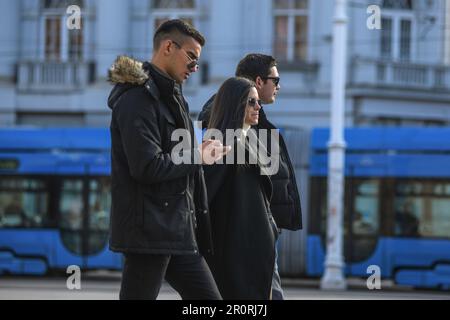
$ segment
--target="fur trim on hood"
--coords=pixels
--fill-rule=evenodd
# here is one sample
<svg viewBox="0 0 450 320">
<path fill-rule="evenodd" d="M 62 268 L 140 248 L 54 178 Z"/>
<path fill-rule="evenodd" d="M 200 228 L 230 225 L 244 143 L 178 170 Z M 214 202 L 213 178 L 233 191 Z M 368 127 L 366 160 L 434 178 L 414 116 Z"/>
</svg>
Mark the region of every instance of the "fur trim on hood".
<svg viewBox="0 0 450 320">
<path fill-rule="evenodd" d="M 115 84 L 125 84 L 142 85 L 147 81 L 149 77 L 143 68 L 143 63 L 127 56 L 119 56 L 111 67 L 108 72 L 108 81 L 109 81 Z"/>
</svg>

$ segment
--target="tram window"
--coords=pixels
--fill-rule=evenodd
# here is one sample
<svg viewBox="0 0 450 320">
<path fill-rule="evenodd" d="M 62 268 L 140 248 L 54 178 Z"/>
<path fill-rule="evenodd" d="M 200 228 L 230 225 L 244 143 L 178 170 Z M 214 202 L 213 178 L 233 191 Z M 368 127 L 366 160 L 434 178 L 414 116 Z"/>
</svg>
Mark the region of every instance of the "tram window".
<svg viewBox="0 0 450 320">
<path fill-rule="evenodd" d="M 379 188 L 379 179 L 346 179 L 345 192 L 345 199 L 346 199 L 343 210 L 345 222 L 344 225 L 344 236 L 349 233 L 348 227 L 349 227 L 348 223 L 351 213 L 353 218 L 351 226 L 353 234 L 360 235 L 372 235 L 377 233 L 379 229 L 379 196 L 378 192 Z M 322 234 L 326 234 L 327 208 L 327 179 L 320 179 L 320 194 L 322 198 L 317 200 L 320 212 L 321 220 L 320 225 Z M 351 204 L 348 202 L 350 198 Z"/>
<path fill-rule="evenodd" d="M 449 211 L 450 205 L 450 198 L 446 199 L 434 199 L 431 204 L 432 216 L 432 221 L 429 223 L 431 227 L 429 230 L 424 230 L 424 234 L 430 231 L 431 235 L 441 237 L 446 237 L 450 238 L 450 215 Z"/>
<path fill-rule="evenodd" d="M 46 227 L 48 220 L 48 192 L 45 183 L 39 180 L 16 178 L 2 178 L 0 184 L 0 227 L 24 228 L 29 227 Z"/>
<path fill-rule="evenodd" d="M 345 199 L 343 211 L 344 219 L 343 223 L 344 249 L 344 255 L 347 262 L 359 262 L 364 261 L 372 255 L 376 248 L 380 226 L 379 222 L 380 218 L 380 196 L 379 198 L 381 180 L 368 178 L 349 178 L 347 177 L 345 181 Z M 314 181 L 312 192 L 316 193 L 315 201 L 312 205 L 314 212 L 320 211 L 320 230 L 323 243 L 327 243 L 325 239 L 327 223 L 327 178 L 320 178 Z M 313 217 L 316 224 L 319 218 Z"/>
<path fill-rule="evenodd" d="M 422 210 L 422 202 L 420 199 L 402 198 L 397 198 L 394 203 L 395 209 L 395 234 L 399 236 L 417 237 L 420 235 L 419 230 L 419 221 L 418 212 Z"/>
<path fill-rule="evenodd" d="M 108 238 L 110 205 L 111 201 L 110 196 L 110 192 L 111 186 L 109 177 L 100 177 L 90 181 L 89 196 L 89 241 L 88 250 L 89 254 L 94 254 L 99 252 L 104 249 L 107 244 Z"/>
<path fill-rule="evenodd" d="M 89 216 L 90 229 L 94 230 L 107 231 L 109 228 L 109 216 L 111 200 L 110 197 L 110 193 L 111 187 L 109 178 L 100 178 L 96 180 L 91 180 L 90 185 L 89 201 L 90 209 L 90 218 Z"/>
<path fill-rule="evenodd" d="M 352 224 L 353 233 L 356 235 L 368 235 L 377 234 L 379 227 L 379 217 L 378 213 L 379 211 L 378 190 L 379 180 L 365 180 L 357 183 L 358 187 L 353 199 L 354 203 L 354 210 Z"/>
<path fill-rule="evenodd" d="M 60 209 L 61 217 L 60 226 L 66 228 L 73 230 L 81 230 L 83 223 L 83 207 L 82 190 L 83 184 L 81 180 L 64 180 L 62 186 L 61 198 L 60 205 Z"/>
<path fill-rule="evenodd" d="M 450 237 L 450 183 L 446 183 L 437 181 L 418 181 L 412 182 L 406 181 L 404 182 L 397 182 L 394 202 L 395 212 L 395 234 L 399 236 L 418 237 Z"/>
<path fill-rule="evenodd" d="M 78 255 L 82 254 L 83 250 L 83 239 L 82 235 L 83 221 L 83 181 L 79 179 L 71 179 L 67 178 L 67 179 L 62 180 L 61 191 L 61 196 L 59 206 L 60 218 L 59 225 L 61 229 L 61 238 L 64 245 L 69 251 Z"/>
</svg>

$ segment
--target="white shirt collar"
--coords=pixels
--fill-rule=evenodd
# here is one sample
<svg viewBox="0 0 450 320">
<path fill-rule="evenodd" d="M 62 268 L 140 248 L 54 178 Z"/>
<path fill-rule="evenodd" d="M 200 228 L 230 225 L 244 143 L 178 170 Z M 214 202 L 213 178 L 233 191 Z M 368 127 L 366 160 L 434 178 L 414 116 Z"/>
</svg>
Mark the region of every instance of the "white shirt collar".
<svg viewBox="0 0 450 320">
<path fill-rule="evenodd" d="M 244 124 L 242 130 L 243 135 L 246 136 L 247 136 L 248 131 L 251 127 L 251 126 L 245 123 Z"/>
</svg>

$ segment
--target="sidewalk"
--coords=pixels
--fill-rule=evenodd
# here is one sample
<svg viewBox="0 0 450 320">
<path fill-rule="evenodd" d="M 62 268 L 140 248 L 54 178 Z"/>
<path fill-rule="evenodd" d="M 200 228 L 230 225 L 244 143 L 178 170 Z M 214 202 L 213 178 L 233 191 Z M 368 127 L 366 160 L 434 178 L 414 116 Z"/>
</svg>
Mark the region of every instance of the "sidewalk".
<svg viewBox="0 0 450 320">
<path fill-rule="evenodd" d="M 320 289 L 320 278 L 282 278 L 281 282 L 283 287 L 309 288 L 312 289 Z M 362 289 L 367 290 L 367 279 L 361 278 L 346 278 L 347 284 L 347 288 L 351 290 L 356 289 Z M 413 288 L 406 286 L 400 286 L 395 284 L 392 280 L 381 280 L 381 288 L 384 290 L 392 290 L 397 291 L 410 290 Z"/>
<path fill-rule="evenodd" d="M 81 290 L 68 290 L 66 286 L 66 278 L 62 277 L 0 277 L 0 300 L 22 300 L 26 299 L 41 300 L 118 300 L 120 285 L 120 274 L 115 274 L 111 276 L 101 275 L 82 277 Z M 286 299 L 302 301 L 311 300 L 415 300 L 419 299 L 430 300 L 450 300 L 450 293 L 443 291 L 418 290 L 390 285 L 388 282 L 383 282 L 381 290 L 369 290 L 361 279 L 348 279 L 349 289 L 342 291 L 319 290 L 320 279 L 295 279 L 283 278 L 282 283 Z M 165 282 L 161 289 L 158 300 L 180 300 L 180 296 Z"/>
</svg>

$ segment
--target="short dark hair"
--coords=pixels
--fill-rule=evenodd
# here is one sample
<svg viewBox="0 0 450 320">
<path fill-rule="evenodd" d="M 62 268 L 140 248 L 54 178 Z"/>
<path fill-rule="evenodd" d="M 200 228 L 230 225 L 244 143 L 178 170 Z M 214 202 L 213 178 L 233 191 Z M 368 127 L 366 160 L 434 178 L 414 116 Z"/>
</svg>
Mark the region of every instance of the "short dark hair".
<svg viewBox="0 0 450 320">
<path fill-rule="evenodd" d="M 153 40 L 153 48 L 158 49 L 162 41 L 169 39 L 174 39 L 182 44 L 184 41 L 183 37 L 192 37 L 203 47 L 206 41 L 202 34 L 192 26 L 186 22 L 182 20 L 178 19 L 173 19 L 165 22 L 159 26 L 154 35 Z"/>
<path fill-rule="evenodd" d="M 270 73 L 270 69 L 277 66 L 275 58 L 269 55 L 253 53 L 245 56 L 239 63 L 236 70 L 236 77 L 243 77 L 255 81 L 258 76 L 262 78 L 268 77 Z"/>
</svg>

